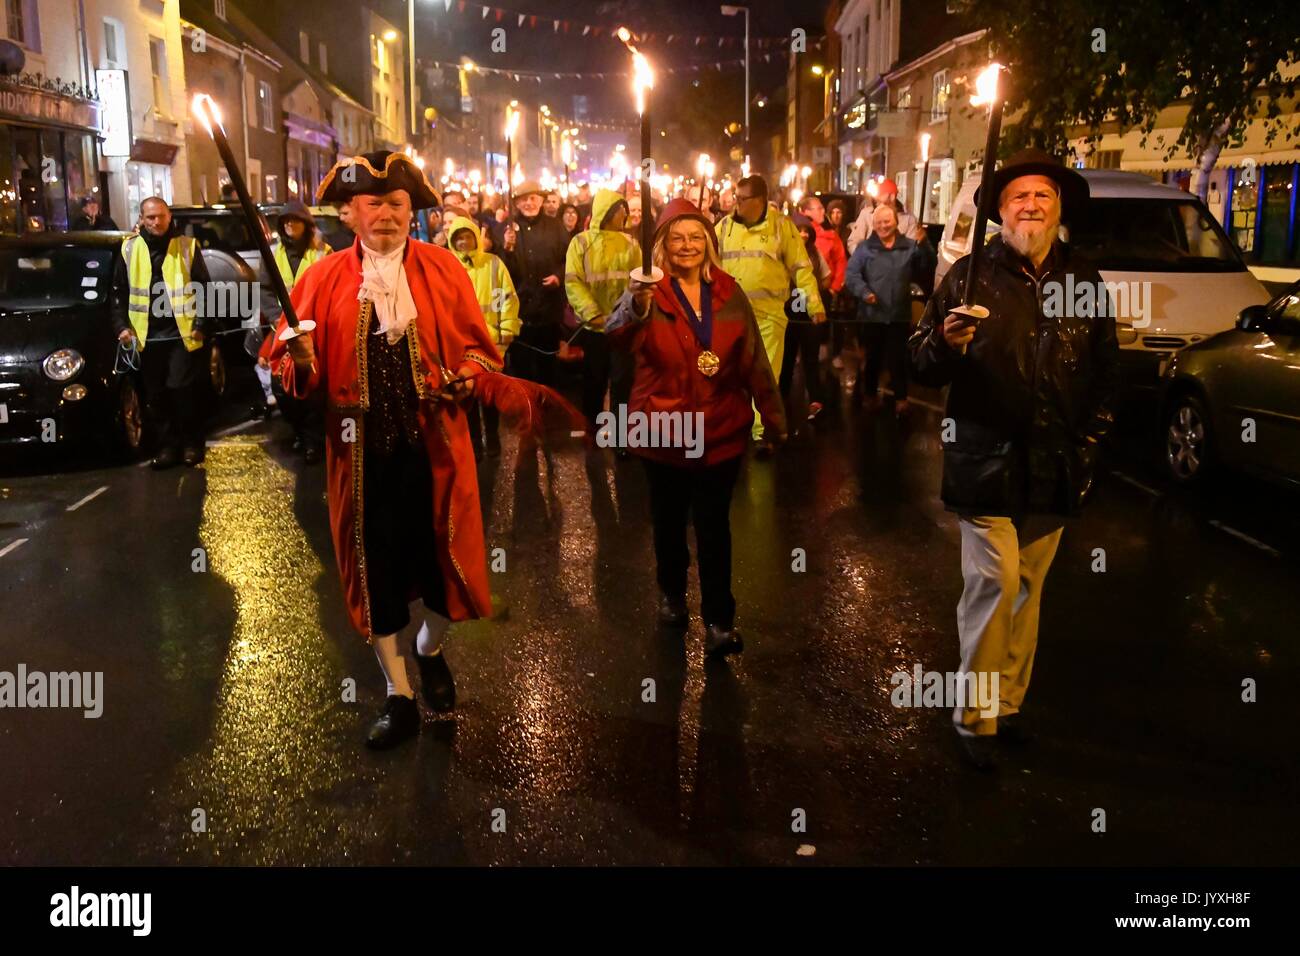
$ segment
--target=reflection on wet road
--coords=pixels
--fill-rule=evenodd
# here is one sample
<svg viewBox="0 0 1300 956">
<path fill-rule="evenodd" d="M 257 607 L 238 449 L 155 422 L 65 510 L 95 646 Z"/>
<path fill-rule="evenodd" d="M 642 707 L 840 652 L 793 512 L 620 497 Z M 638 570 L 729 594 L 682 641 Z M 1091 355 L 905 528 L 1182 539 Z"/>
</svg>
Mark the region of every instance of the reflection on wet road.
<svg viewBox="0 0 1300 956">
<path fill-rule="evenodd" d="M 0 561 L 7 621 L 0 633 L 0 665 L 104 670 L 107 704 L 100 722 L 64 712 L 0 711 L 0 761 L 26 773 L 0 775 L 0 858 L 7 862 L 360 863 L 1248 863 L 1285 861 L 1294 848 L 1297 732 L 1286 705 L 1300 669 L 1294 638 L 1295 550 L 1276 538 L 1274 555 L 1226 534 L 1185 498 L 1105 479 L 1087 515 L 1069 526 L 1046 587 L 1040 647 L 1027 707 L 1040 740 L 993 780 L 967 774 L 955 759 L 945 711 L 895 709 L 888 699 L 895 670 L 955 667 L 958 531 L 938 502 L 938 415 L 919 407 L 907 422 L 852 411 L 847 399 L 770 463 L 746 462 L 733 504 L 735 587 L 747 651 L 728 665 L 705 664 L 698 614 L 685 639 L 658 631 L 645 480 L 639 465 L 569 445 L 517 461 L 514 441 L 479 467 L 490 554 L 498 547 L 505 569 L 491 576 L 495 618 L 454 627 L 447 652 L 459 686 L 455 716 L 426 719 L 420 740 L 391 754 L 369 754 L 359 743 L 384 694 L 371 650 L 347 627 L 327 527 L 322 472 L 294 460 L 278 420 L 219 440 L 197 473 L 127 469 L 2 479 L 6 537 L 30 539 Z M 1112 830 L 1101 837 L 1089 827 L 1093 808 L 1106 807 Z M 1258 703 L 1241 702 L 1245 679 L 1257 683 Z M 64 509 L 103 485 L 108 489 L 70 514 Z M 194 548 L 205 549 L 207 572 L 193 571 Z"/>
</svg>

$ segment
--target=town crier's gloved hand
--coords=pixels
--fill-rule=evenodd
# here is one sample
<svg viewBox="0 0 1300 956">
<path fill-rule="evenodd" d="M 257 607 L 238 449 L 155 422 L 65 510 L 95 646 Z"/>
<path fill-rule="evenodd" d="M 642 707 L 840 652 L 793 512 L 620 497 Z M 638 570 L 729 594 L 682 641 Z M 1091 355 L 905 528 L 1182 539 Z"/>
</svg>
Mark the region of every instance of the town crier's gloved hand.
<svg viewBox="0 0 1300 956">
<path fill-rule="evenodd" d="M 955 312 L 949 312 L 944 321 L 942 329 L 943 338 L 952 349 L 963 350 L 973 339 L 977 325 L 968 316 Z"/>
<path fill-rule="evenodd" d="M 640 318 L 644 318 L 648 314 L 653 294 L 654 283 L 641 282 L 630 278 L 628 288 L 633 297 L 635 314 Z"/>
<path fill-rule="evenodd" d="M 287 340 L 287 348 L 294 363 L 296 370 L 303 374 L 308 374 L 314 370 L 316 359 L 312 337 L 306 333 L 300 333 Z"/>
<path fill-rule="evenodd" d="M 445 387 L 438 393 L 439 400 L 459 402 L 472 396 L 474 383 L 473 377 L 454 376 L 448 369 L 444 368 L 441 371 L 441 377 Z"/>
</svg>

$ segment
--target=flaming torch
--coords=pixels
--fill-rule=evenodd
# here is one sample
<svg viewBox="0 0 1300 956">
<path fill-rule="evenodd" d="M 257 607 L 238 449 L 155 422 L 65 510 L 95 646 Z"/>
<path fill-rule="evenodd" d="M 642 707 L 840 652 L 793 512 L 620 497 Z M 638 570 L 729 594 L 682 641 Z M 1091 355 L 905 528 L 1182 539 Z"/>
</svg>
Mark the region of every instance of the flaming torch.
<svg viewBox="0 0 1300 956">
<path fill-rule="evenodd" d="M 927 192 L 928 186 L 929 162 L 929 147 L 931 139 L 931 134 L 927 132 L 921 134 L 920 140 L 922 168 L 920 196 L 919 201 L 920 206 L 917 217 L 918 224 L 923 226 L 928 202 Z"/>
<path fill-rule="evenodd" d="M 299 323 L 288 292 L 270 246 L 264 221 L 249 194 L 242 174 L 223 127 L 221 112 L 216 102 L 207 94 L 199 93 L 192 99 L 192 111 L 204 129 L 212 138 L 230 176 L 249 229 L 257 244 L 264 266 L 283 312 L 287 327 L 281 335 L 283 340 L 312 330 L 315 324 L 310 320 Z"/>
<path fill-rule="evenodd" d="M 1005 67 L 993 62 L 976 79 L 976 95 L 971 98 L 971 106 L 989 105 L 989 115 L 976 219 L 973 231 L 967 272 L 961 305 L 951 311 L 967 316 L 968 324 L 976 324 L 989 316 L 988 308 L 973 303 L 979 274 L 980 256 L 984 247 L 989 215 L 997 198 L 989 187 L 994 175 L 1002 114 L 1003 101 L 999 89 L 999 73 Z"/>
<path fill-rule="evenodd" d="M 519 122 L 519 112 L 517 108 L 517 101 L 512 100 L 506 110 L 506 123 L 504 131 L 506 142 L 506 186 L 507 198 L 506 203 L 507 213 L 511 210 L 513 202 L 513 184 L 512 180 L 513 160 L 513 141 Z"/>
<path fill-rule="evenodd" d="M 653 267 L 652 260 L 653 231 L 650 174 L 653 164 L 651 153 L 651 127 L 649 105 L 649 96 L 654 84 L 654 74 L 646 57 L 638 51 L 632 43 L 632 33 L 625 27 L 620 27 L 616 34 L 632 54 L 634 75 L 633 86 L 641 127 L 641 159 L 638 168 L 638 182 L 641 195 L 641 240 L 642 264 L 640 270 L 632 270 L 631 277 L 635 281 L 647 283 L 659 282 L 663 275 L 662 271 Z"/>
</svg>

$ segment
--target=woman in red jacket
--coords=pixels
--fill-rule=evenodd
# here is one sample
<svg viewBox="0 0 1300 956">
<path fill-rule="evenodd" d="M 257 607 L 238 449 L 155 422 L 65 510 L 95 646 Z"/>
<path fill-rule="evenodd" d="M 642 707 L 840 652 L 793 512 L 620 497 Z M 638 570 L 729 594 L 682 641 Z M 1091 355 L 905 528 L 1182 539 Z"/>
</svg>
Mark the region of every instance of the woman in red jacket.
<svg viewBox="0 0 1300 956">
<path fill-rule="evenodd" d="M 685 598 L 689 560 L 686 523 L 694 516 L 707 655 L 720 656 L 741 651 L 744 645 L 734 626 L 735 601 L 731 591 L 731 542 L 729 511 L 732 492 L 753 421 L 751 402 L 758 408 L 768 435 L 786 437 L 784 410 L 749 301 L 734 279 L 721 269 L 713 227 L 688 200 L 677 199 L 665 207 L 656 228 L 652 259 L 666 275 L 654 285 L 633 282 L 605 326 L 612 345 L 631 351 L 635 362 L 634 384 L 625 421 L 633 426 L 621 437 L 630 451 L 643 459 L 649 480 L 658 584 L 662 593 L 658 616 L 664 625 L 683 627 L 689 622 Z M 658 437 L 676 434 L 676 440 L 658 441 Z"/>
</svg>

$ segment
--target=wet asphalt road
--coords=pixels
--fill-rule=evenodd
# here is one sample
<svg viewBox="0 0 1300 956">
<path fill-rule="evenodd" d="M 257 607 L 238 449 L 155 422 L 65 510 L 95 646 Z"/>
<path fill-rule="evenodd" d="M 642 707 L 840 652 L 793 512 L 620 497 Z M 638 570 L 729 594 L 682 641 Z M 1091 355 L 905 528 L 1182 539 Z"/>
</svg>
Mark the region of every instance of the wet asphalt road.
<svg viewBox="0 0 1300 956">
<path fill-rule="evenodd" d="M 0 669 L 104 671 L 104 716 L 91 720 L 73 711 L 0 709 L 0 862 L 15 864 L 729 864 L 1291 864 L 1298 853 L 1296 719 L 1300 498 L 1241 478 L 1192 494 L 1166 487 L 1132 431 L 1084 517 L 1069 525 L 1046 588 L 1038 658 L 1026 708 L 1039 740 L 990 778 L 966 770 L 957 760 L 946 711 L 894 709 L 889 676 L 899 668 L 954 669 L 959 532 L 936 499 L 941 454 L 936 409 L 916 406 L 907 422 L 861 414 L 847 397 L 771 462 L 746 462 L 734 499 L 735 589 L 747 651 L 729 664 L 704 664 L 698 616 L 684 641 L 654 628 L 655 589 L 644 476 L 639 466 L 566 444 L 546 463 L 516 461 L 514 440 L 479 469 L 491 548 L 504 548 L 507 570 L 492 577 L 497 619 L 455 627 L 447 652 L 459 686 L 455 717 L 426 720 L 420 740 L 385 755 L 364 751 L 360 739 L 384 698 L 373 654 L 346 624 L 326 521 L 322 469 L 299 464 L 278 418 L 214 437 L 203 468 L 156 473 L 137 466 L 27 462 L 0 475 Z M 1243 679 L 1257 680 L 1258 703 L 1241 702 Z M 807 571 L 791 571 L 793 548 L 806 549 Z M 207 571 L 192 571 L 194 548 L 206 549 Z M 356 679 L 357 702 L 342 701 L 345 679 Z M 1094 809 L 1106 810 L 1106 833 L 1093 832 Z M 1106 549 L 1106 572 L 1092 571 L 1097 547 Z M 643 701 L 644 680 L 655 681 L 655 701 Z"/>
</svg>

